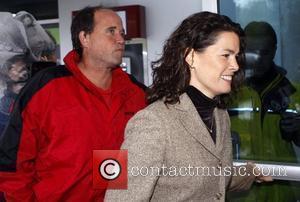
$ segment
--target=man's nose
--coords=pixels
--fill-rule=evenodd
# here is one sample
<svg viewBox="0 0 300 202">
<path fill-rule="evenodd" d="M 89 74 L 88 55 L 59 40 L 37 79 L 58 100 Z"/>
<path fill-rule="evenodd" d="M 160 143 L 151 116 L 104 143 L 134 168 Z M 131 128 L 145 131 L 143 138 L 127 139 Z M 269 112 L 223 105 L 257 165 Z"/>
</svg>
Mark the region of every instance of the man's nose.
<svg viewBox="0 0 300 202">
<path fill-rule="evenodd" d="M 116 41 L 120 44 L 124 45 L 125 43 L 124 35 L 119 33 L 117 36 L 117 37 Z"/>
</svg>

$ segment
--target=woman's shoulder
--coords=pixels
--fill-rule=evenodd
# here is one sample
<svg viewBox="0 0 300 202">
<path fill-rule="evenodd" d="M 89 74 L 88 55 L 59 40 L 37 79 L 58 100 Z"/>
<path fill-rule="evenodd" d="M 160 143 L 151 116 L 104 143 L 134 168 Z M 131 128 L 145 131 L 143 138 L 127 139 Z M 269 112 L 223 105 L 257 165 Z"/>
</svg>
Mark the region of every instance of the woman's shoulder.
<svg viewBox="0 0 300 202">
<path fill-rule="evenodd" d="M 165 105 L 163 101 L 158 100 L 153 103 L 149 105 L 145 108 L 139 111 L 131 118 L 130 123 L 138 121 L 145 121 L 154 122 L 152 121 L 158 122 L 166 118 L 167 115 L 169 110 L 167 106 Z"/>
<path fill-rule="evenodd" d="M 148 109 L 150 111 L 159 111 L 164 110 L 162 111 L 167 110 L 168 110 L 168 108 L 166 104 L 165 104 L 163 100 L 158 100 L 154 102 L 147 106 L 146 109 Z"/>
<path fill-rule="evenodd" d="M 141 109 L 140 113 L 146 113 L 157 114 L 161 114 L 166 113 L 169 109 L 162 100 L 157 100 L 159 101 L 156 101 L 152 103 L 142 110 Z"/>
</svg>

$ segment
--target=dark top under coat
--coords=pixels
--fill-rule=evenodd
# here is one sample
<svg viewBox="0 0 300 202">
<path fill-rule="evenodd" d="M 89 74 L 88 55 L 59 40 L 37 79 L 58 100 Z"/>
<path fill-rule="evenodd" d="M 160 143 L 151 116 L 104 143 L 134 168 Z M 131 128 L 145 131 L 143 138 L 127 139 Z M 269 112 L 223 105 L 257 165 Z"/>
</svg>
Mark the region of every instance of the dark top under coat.
<svg viewBox="0 0 300 202">
<path fill-rule="evenodd" d="M 196 88 L 192 86 L 188 86 L 186 90 L 186 92 L 190 98 L 197 110 L 201 118 L 205 124 L 215 144 L 216 142 L 216 132 L 215 121 L 213 116 L 213 112 L 218 102 L 216 99 L 212 99 L 203 94 L 203 93 Z"/>
</svg>

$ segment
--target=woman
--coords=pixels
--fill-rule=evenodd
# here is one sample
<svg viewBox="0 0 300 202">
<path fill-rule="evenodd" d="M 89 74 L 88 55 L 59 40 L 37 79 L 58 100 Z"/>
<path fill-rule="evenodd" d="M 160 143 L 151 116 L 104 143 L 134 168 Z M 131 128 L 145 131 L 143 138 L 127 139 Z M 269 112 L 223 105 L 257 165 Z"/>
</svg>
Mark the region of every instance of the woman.
<svg viewBox="0 0 300 202">
<path fill-rule="evenodd" d="M 230 123 L 228 115 L 224 107 L 230 91 L 236 89 L 242 80 L 243 72 L 239 65 L 243 58 L 243 32 L 239 25 L 231 21 L 228 17 L 208 12 L 201 12 L 193 15 L 184 20 L 165 43 L 162 57 L 153 64 L 154 81 L 148 95 L 149 106 L 135 115 L 128 123 L 124 142 L 121 149 L 128 149 L 128 190 L 107 191 L 106 201 L 202 201 L 225 200 L 226 189 L 248 189 L 256 177 L 250 171 L 254 167 L 250 164 L 235 172 L 232 167 L 232 146 L 230 134 Z M 248 171 L 249 177 L 240 177 L 237 172 Z"/>
</svg>

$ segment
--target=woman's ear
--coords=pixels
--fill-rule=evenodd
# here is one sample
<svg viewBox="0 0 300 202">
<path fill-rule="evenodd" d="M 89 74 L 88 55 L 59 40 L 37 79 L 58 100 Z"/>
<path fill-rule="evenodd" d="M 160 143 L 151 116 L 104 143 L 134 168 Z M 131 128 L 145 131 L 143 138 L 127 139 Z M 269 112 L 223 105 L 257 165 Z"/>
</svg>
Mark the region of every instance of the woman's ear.
<svg viewBox="0 0 300 202">
<path fill-rule="evenodd" d="M 89 37 L 90 36 L 83 31 L 80 31 L 79 34 L 79 39 L 82 47 L 87 47 L 88 45 Z"/>
<path fill-rule="evenodd" d="M 194 58 L 194 51 L 195 53 L 194 49 L 191 49 L 187 55 L 185 59 L 185 61 L 189 64 L 190 68 L 193 68 Z"/>
</svg>

